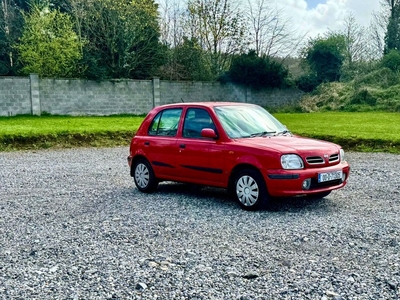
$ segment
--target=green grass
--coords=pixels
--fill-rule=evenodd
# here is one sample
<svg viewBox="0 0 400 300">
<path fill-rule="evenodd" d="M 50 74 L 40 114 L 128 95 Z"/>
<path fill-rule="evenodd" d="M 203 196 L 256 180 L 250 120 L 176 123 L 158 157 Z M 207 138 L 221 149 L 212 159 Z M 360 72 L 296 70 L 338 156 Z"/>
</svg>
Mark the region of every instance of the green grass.
<svg viewBox="0 0 400 300">
<path fill-rule="evenodd" d="M 32 149 L 55 148 L 87 147 L 94 146 L 110 146 L 127 145 L 141 123 L 143 116 L 117 115 L 119 116 L 95 117 L 46 116 L 39 117 L 27 116 L 5 117 L 0 117 L 0 151 L 6 151 Z"/>
<path fill-rule="evenodd" d="M 278 113 L 274 115 L 293 132 L 300 135 L 327 140 L 340 144 L 346 149 L 350 150 L 371 152 L 375 151 L 400 153 L 400 113 L 376 112 L 359 112 L 355 113 L 345 112 L 325 112 L 323 113 Z"/>
<path fill-rule="evenodd" d="M 92 147 L 128 146 L 131 139 L 141 123 L 143 116 L 131 116 L 86 117 L 48 116 L 36 117 L 30 116 L 0 117 L 0 151 L 53 148 Z M 275 113 L 274 115 L 294 133 L 305 136 L 327 140 L 340 144 L 347 150 L 372 152 L 373 151 L 400 153 L 400 113 L 376 112 L 359 112 L 355 113 L 347 112 L 326 112 L 322 113 Z"/>
</svg>

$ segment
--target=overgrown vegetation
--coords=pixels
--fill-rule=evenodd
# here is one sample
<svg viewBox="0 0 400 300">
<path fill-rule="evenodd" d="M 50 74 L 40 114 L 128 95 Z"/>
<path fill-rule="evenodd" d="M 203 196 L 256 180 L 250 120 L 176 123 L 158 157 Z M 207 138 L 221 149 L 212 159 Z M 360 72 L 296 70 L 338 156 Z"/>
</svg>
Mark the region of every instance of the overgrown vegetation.
<svg viewBox="0 0 400 300">
<path fill-rule="evenodd" d="M 276 111 L 318 112 L 335 111 L 360 112 L 377 111 L 400 112 L 400 96 L 399 92 L 400 86 L 400 78 L 398 72 L 387 68 L 381 68 L 372 72 L 357 76 L 353 80 L 346 82 L 334 82 L 324 83 L 318 86 L 312 93 L 306 94 L 302 97 L 301 101 L 292 105 L 274 110 Z"/>
</svg>

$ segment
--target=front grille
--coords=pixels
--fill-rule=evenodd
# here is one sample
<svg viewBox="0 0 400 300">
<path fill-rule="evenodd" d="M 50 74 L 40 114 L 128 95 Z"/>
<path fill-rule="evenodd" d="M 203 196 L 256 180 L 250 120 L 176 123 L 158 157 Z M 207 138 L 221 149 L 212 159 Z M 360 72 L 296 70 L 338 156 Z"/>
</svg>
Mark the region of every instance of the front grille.
<svg viewBox="0 0 400 300">
<path fill-rule="evenodd" d="M 334 154 L 329 157 L 329 161 L 330 163 L 334 162 L 339 161 L 339 154 Z"/>
<path fill-rule="evenodd" d="M 325 164 L 325 161 L 323 157 L 319 156 L 308 156 L 310 157 L 306 157 L 306 160 L 309 165 L 318 165 Z M 328 163 L 333 163 L 339 161 L 340 157 L 339 154 L 333 154 L 331 156 L 330 154 L 328 161 L 330 162 Z"/>
<path fill-rule="evenodd" d="M 306 158 L 307 163 L 312 165 L 315 164 L 324 164 L 324 159 L 322 157 L 318 156 L 311 156 Z"/>
</svg>

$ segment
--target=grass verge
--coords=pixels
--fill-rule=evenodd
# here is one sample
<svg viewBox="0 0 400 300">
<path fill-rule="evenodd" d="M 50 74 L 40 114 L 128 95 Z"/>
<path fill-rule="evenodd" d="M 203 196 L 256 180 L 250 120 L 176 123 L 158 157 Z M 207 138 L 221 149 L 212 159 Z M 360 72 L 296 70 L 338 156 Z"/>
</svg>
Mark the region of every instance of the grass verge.
<svg viewBox="0 0 400 300">
<path fill-rule="evenodd" d="M 30 150 L 36 149 L 85 147 L 105 147 L 124 146 L 128 147 L 130 140 L 143 120 L 143 116 L 128 116 L 86 117 L 50 116 L 35 117 L 30 116 L 4 117 L 0 118 L 0 151 Z M 323 113 L 279 113 L 273 114 L 294 133 L 299 135 L 331 141 L 342 145 L 345 150 L 368 152 L 387 152 L 400 154 L 400 113 L 374 112 L 359 113 L 341 112 L 325 112 Z"/>
<path fill-rule="evenodd" d="M 143 116 L 118 115 L 120 116 L 92 117 L 49 116 L 36 117 L 28 116 L 4 117 L 0 118 L 0 151 L 30 150 L 35 149 L 60 148 L 87 147 L 109 147 L 125 145 L 129 145 L 130 140 L 143 120 Z"/>
<path fill-rule="evenodd" d="M 400 153 L 400 113 L 380 112 L 359 112 L 355 113 L 347 112 L 326 112 L 322 113 L 278 113 L 274 115 L 294 133 L 300 135 L 334 142 L 340 144 L 344 149 L 365 152 L 381 152 Z"/>
</svg>

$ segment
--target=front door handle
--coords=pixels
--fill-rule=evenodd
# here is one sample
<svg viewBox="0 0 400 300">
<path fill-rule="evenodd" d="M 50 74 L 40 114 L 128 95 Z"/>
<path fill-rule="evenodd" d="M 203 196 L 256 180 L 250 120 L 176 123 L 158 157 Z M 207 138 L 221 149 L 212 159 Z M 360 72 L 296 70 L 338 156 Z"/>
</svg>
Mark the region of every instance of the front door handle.
<svg viewBox="0 0 400 300">
<path fill-rule="evenodd" d="M 149 143 L 151 142 L 148 141 L 144 142 L 145 147 L 146 146 L 149 146 L 151 144 Z"/>
<path fill-rule="evenodd" d="M 186 145 L 184 144 L 180 144 L 180 146 L 178 146 L 182 149 L 185 149 L 186 147 Z"/>
</svg>

